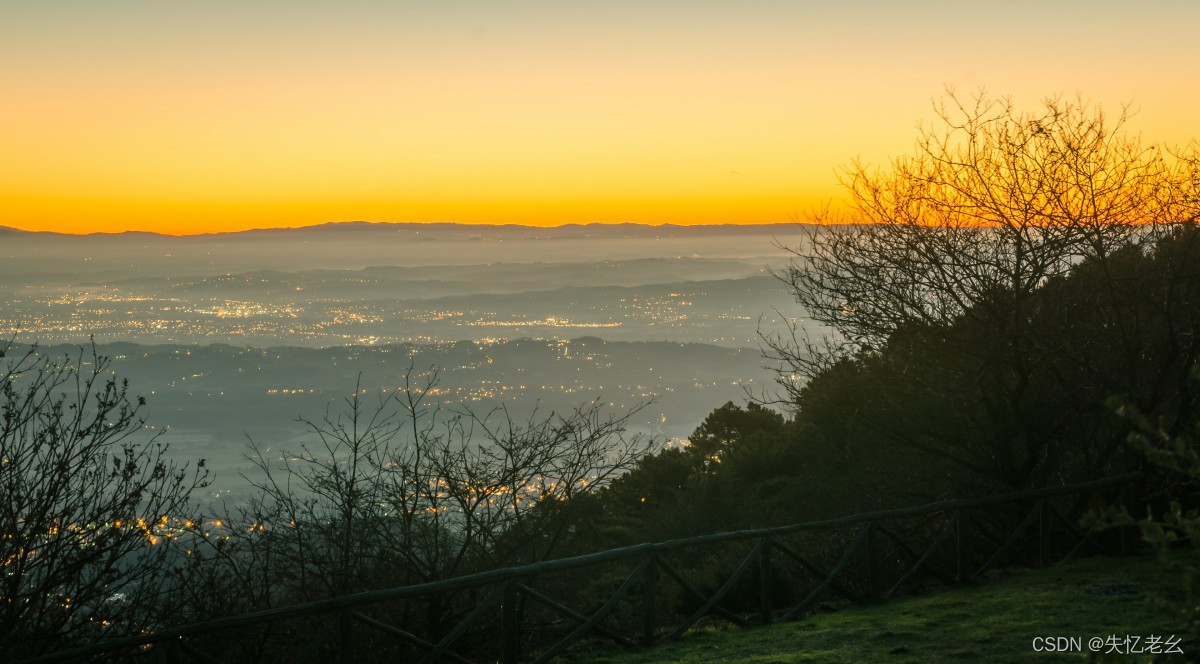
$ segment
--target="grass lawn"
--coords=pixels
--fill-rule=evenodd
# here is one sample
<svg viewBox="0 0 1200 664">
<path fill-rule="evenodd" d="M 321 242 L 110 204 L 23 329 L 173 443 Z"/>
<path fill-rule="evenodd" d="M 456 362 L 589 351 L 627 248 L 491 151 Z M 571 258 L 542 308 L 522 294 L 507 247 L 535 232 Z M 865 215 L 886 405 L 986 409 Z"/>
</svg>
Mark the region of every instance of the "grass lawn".
<svg viewBox="0 0 1200 664">
<path fill-rule="evenodd" d="M 1154 606 L 1155 595 L 1182 601 L 1178 574 L 1165 570 L 1155 554 L 1123 558 L 1093 558 L 1039 570 L 1016 570 L 991 574 L 972 586 L 931 591 L 925 595 L 902 597 L 874 606 L 846 606 L 838 611 L 818 613 L 800 621 L 750 629 L 722 626 L 695 629 L 681 639 L 646 651 L 630 652 L 617 648 L 579 653 L 571 659 L 578 663 L 675 662 L 917 662 L 921 663 L 949 661 L 1004 662 L 1087 661 L 1090 637 L 1183 635 L 1177 626 Z M 1033 639 L 1039 636 L 1080 637 L 1084 653 L 1034 652 Z M 1183 642 L 1180 647 L 1195 661 L 1200 661 L 1200 644 Z"/>
</svg>

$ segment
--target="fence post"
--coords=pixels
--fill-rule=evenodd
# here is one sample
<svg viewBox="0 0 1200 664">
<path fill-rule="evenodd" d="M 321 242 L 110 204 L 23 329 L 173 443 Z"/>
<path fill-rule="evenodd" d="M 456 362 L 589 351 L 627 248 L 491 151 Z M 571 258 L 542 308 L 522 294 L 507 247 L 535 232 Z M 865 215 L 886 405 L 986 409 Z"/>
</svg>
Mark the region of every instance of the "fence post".
<svg viewBox="0 0 1200 664">
<path fill-rule="evenodd" d="M 508 580 L 504 584 L 502 602 L 501 631 L 501 663 L 506 664 L 516 664 L 518 656 L 518 633 L 517 588 L 515 580 Z"/>
<path fill-rule="evenodd" d="M 877 521 L 870 521 L 866 526 L 866 539 L 867 569 L 869 596 L 870 601 L 880 601 L 882 593 L 882 582 L 878 546 Z"/>
<path fill-rule="evenodd" d="M 1038 522 L 1039 544 L 1039 565 L 1044 566 L 1050 564 L 1051 553 L 1051 526 L 1048 499 L 1044 498 L 1036 505 L 1039 511 Z"/>
<path fill-rule="evenodd" d="M 970 526 L 971 512 L 969 508 L 961 508 L 957 514 L 957 582 L 966 583 L 971 579 L 971 539 Z"/>
<path fill-rule="evenodd" d="M 355 657 L 353 637 L 353 622 L 350 609 L 344 609 L 338 614 L 339 630 L 340 662 L 349 663 L 357 661 Z"/>
<path fill-rule="evenodd" d="M 658 578 L 659 572 L 658 557 L 657 553 L 649 553 L 650 561 L 643 577 L 643 600 L 642 633 L 641 641 L 643 645 L 648 647 L 654 643 L 658 619 L 657 613 L 658 591 Z"/>
<path fill-rule="evenodd" d="M 763 624 L 769 624 L 773 622 L 773 600 L 772 591 L 773 582 L 771 564 L 771 551 L 772 547 L 770 538 L 768 537 L 759 557 L 760 577 L 760 607 Z"/>
<path fill-rule="evenodd" d="M 1130 550 L 1130 526 L 1126 525 L 1122 525 L 1119 529 L 1120 543 L 1120 551 L 1121 555 L 1128 555 Z M 1130 506 L 1131 500 L 1129 500 L 1130 484 L 1122 486 L 1117 502 L 1120 509 L 1127 514 L 1130 514 Z"/>
</svg>

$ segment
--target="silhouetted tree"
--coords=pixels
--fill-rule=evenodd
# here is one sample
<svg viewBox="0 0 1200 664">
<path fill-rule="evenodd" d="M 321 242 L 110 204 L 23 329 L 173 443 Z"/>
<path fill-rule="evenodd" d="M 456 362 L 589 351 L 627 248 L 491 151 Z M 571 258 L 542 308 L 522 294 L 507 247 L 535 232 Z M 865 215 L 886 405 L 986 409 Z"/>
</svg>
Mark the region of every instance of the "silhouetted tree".
<svg viewBox="0 0 1200 664">
<path fill-rule="evenodd" d="M 585 511 L 573 509 L 573 500 L 605 487 L 653 448 L 653 440 L 625 431 L 636 410 L 607 415 L 597 401 L 565 413 L 533 413 L 519 420 L 502 407 L 486 413 L 443 411 L 437 396 L 437 372 L 414 373 L 410 368 L 399 391 L 370 395 L 358 388 L 344 400 L 344 408 L 316 420 L 304 420 L 311 438 L 299 448 L 270 457 L 256 447 L 252 458 L 263 472 L 256 497 L 229 515 L 228 539 L 207 538 L 194 560 L 208 579 L 227 578 L 226 588 L 242 586 L 241 576 L 266 580 L 251 588 L 258 606 L 229 606 L 238 612 L 384 587 L 427 582 L 497 567 L 535 562 L 557 553 Z M 452 598 L 433 598 L 420 616 L 403 615 L 410 628 L 436 633 L 462 606 L 448 604 Z M 220 602 L 203 601 L 212 611 L 221 612 Z"/>
<path fill-rule="evenodd" d="M 167 447 L 154 436 L 144 435 L 143 398 L 130 396 L 127 384 L 110 372 L 108 358 L 81 350 L 77 356 L 55 359 L 40 353 L 36 347 L 20 350 L 11 342 L 0 345 L 0 357 L 8 356 L 0 374 L 0 641 L 7 656 L 35 655 L 74 641 L 136 632 L 159 624 L 177 598 L 170 592 L 167 571 L 177 555 L 170 543 L 193 517 L 189 494 L 207 482 L 203 459 L 193 467 L 177 465 L 166 456 Z"/>
<path fill-rule="evenodd" d="M 886 171 L 854 165 L 845 178 L 852 211 L 847 215 L 826 214 L 782 277 L 807 314 L 836 331 L 831 337 L 813 341 L 786 335 L 767 338 L 767 354 L 778 362 L 781 385 L 803 412 L 823 398 L 804 385 L 830 372 L 856 373 L 864 391 L 851 420 L 879 446 L 901 444 L 956 465 L 967 489 L 1003 490 L 1097 473 L 1111 467 L 1123 433 L 1102 422 L 1103 400 L 1110 394 L 1137 394 L 1138 404 L 1154 410 L 1165 403 L 1165 385 L 1177 386 L 1195 349 L 1190 298 L 1196 263 L 1184 226 L 1200 214 L 1200 163 L 1194 150 L 1173 155 L 1126 134 L 1124 115 L 1113 122 L 1085 104 L 1048 99 L 1039 113 L 1019 114 L 1010 103 L 981 97 L 966 105 L 953 96 L 938 110 L 943 128 L 923 130 L 914 155 L 895 160 Z M 1148 343 L 1163 349 L 1157 360 L 1145 355 Z"/>
<path fill-rule="evenodd" d="M 761 447 L 768 440 L 779 437 L 783 432 L 785 421 L 782 415 L 757 403 L 750 403 L 744 408 L 737 406 L 730 401 L 709 414 L 689 438 L 688 452 L 699 460 L 703 468 L 725 462 L 746 448 Z"/>
</svg>

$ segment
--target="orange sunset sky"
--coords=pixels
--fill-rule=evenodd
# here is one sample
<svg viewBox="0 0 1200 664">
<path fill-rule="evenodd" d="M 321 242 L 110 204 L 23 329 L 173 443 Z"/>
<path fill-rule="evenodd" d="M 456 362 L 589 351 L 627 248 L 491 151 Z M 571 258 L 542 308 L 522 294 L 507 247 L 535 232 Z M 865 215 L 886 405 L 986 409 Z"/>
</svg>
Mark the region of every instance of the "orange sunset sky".
<svg viewBox="0 0 1200 664">
<path fill-rule="evenodd" d="M 875 164 L 911 150 L 918 123 L 932 121 L 931 103 L 948 85 L 968 94 L 982 88 L 1031 109 L 1047 94 L 1082 95 L 1115 114 L 1127 102 L 1138 111 L 1129 126 L 1149 141 L 1178 145 L 1195 137 L 1200 97 L 1200 2 L 874 2 L 388 2 L 111 2 L 41 0 L 0 6 L 0 226 L 67 232 L 142 230 L 181 234 L 354 220 L 535 224 L 618 222 L 702 224 L 787 222 L 838 196 L 836 170 L 856 157 Z"/>
</svg>

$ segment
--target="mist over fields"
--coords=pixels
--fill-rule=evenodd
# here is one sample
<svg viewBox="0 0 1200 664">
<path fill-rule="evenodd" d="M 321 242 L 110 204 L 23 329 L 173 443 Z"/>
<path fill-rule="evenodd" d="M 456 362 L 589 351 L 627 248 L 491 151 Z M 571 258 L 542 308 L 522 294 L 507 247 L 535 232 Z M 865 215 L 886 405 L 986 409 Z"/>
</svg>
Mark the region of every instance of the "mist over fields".
<svg viewBox="0 0 1200 664">
<path fill-rule="evenodd" d="M 788 304 L 787 296 L 768 270 L 784 265 L 790 254 L 776 245 L 796 246 L 802 241 L 801 226 L 652 227 L 632 225 L 541 228 L 399 224 L 343 224 L 309 228 L 184 237 L 135 233 L 83 236 L 9 232 L 0 235 L 0 328 L 34 336 L 41 342 L 79 343 L 94 334 L 99 340 L 161 343 L 326 346 L 331 345 L 590 336 L 613 340 L 699 342 L 738 348 L 757 345 L 758 318 Z"/>
<path fill-rule="evenodd" d="M 357 385 L 367 393 L 395 390 L 408 369 L 423 377 L 438 372 L 438 396 L 446 411 L 486 413 L 502 403 L 516 413 L 563 411 L 597 399 L 615 413 L 652 401 L 635 419 L 637 430 L 665 439 L 686 437 L 713 407 L 769 388 L 772 379 L 758 348 L 759 333 L 782 330 L 780 314 L 805 323 L 771 270 L 787 264 L 805 229 L 797 225 L 737 227 L 566 226 L 557 228 L 351 223 L 296 229 L 182 237 L 138 233 L 80 236 L 0 230 L 0 328 L 21 344 L 39 344 L 43 352 L 61 356 L 94 338 L 100 353 L 113 358 L 113 368 L 147 399 L 149 421 L 180 458 L 206 457 L 217 475 L 213 496 L 236 496 L 244 486 L 239 474 L 253 471 L 246 456 L 248 439 L 273 450 L 294 449 L 307 438 L 298 417 L 315 418 L 338 410 Z"/>
<path fill-rule="evenodd" d="M 207 276 L 256 270 L 360 269 L 372 266 L 415 267 L 515 263 L 607 261 L 646 258 L 722 258 L 756 262 L 786 255 L 772 241 L 795 244 L 803 238 L 803 224 L 689 226 L 624 224 L 567 225 L 548 228 L 513 225 L 427 224 L 396 224 L 349 222 L 294 229 L 270 229 L 187 236 L 171 236 L 140 232 L 82 235 L 26 232 L 0 227 L 0 276 L 22 276 L 50 281 L 64 279 L 113 280 L 138 276 L 187 275 Z"/>
</svg>

